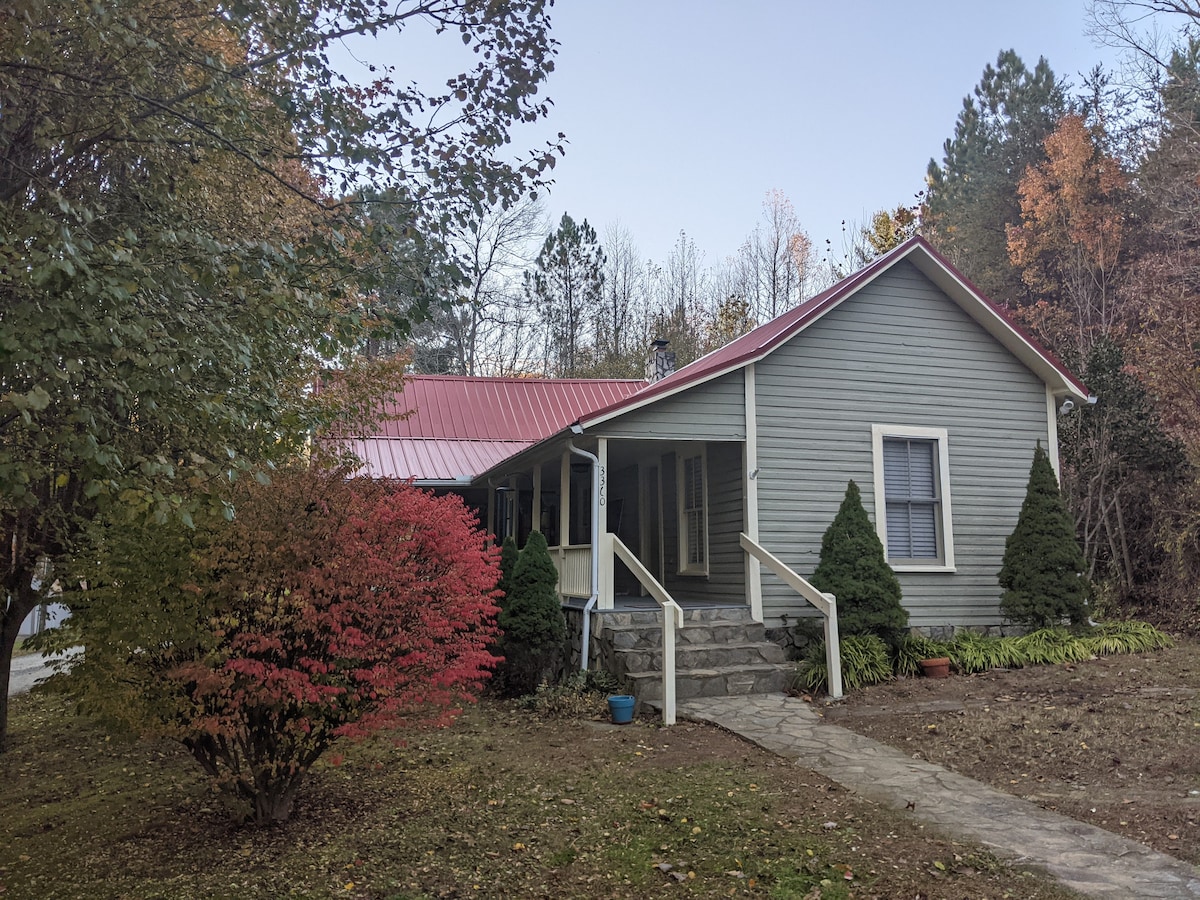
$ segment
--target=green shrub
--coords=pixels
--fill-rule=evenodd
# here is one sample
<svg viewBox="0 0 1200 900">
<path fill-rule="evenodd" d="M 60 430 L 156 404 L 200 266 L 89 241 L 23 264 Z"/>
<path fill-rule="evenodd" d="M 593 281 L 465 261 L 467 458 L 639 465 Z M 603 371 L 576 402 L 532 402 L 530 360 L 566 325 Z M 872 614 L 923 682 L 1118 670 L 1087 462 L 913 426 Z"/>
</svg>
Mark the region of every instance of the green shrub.
<svg viewBox="0 0 1200 900">
<path fill-rule="evenodd" d="M 921 673 L 920 661 L 926 659 L 949 657 L 950 644 L 917 634 L 909 634 L 902 637 L 896 648 L 894 665 L 895 675 L 912 676 Z"/>
<path fill-rule="evenodd" d="M 1091 654 L 1098 656 L 1128 653 L 1137 653 L 1166 648 L 1173 645 L 1170 637 L 1147 623 L 1136 621 L 1122 621 L 1097 625 L 1078 638 L 1089 650 Z"/>
<path fill-rule="evenodd" d="M 510 535 L 505 537 L 502 543 L 500 559 L 501 578 L 498 587 L 503 596 L 498 600 L 498 604 L 503 610 L 507 596 L 512 589 L 513 576 L 519 557 L 519 552 L 515 538 Z"/>
<path fill-rule="evenodd" d="M 887 645 L 876 635 L 850 635 L 840 641 L 842 678 L 844 690 L 851 690 L 889 680 L 892 676 L 892 665 Z M 825 645 L 823 641 L 811 648 L 798 667 L 794 684 L 809 692 L 827 689 L 828 675 L 825 652 Z"/>
<path fill-rule="evenodd" d="M 1092 653 L 1085 641 L 1071 634 L 1064 628 L 1044 628 L 1014 639 L 1015 644 L 1030 665 L 1058 664 L 1082 661 L 1090 658 Z"/>
<path fill-rule="evenodd" d="M 1001 610 L 1011 621 L 1037 628 L 1046 628 L 1058 625 L 1065 619 L 1078 626 L 1087 620 L 1086 602 L 1088 583 L 1084 576 L 1085 562 L 1076 538 L 1072 520 L 1060 495 L 1058 483 L 1046 452 L 1039 443 L 1036 447 L 1025 498 L 1014 530 L 1007 540 L 999 581 L 1002 588 Z"/>
<path fill-rule="evenodd" d="M 510 593 L 498 618 L 503 634 L 500 646 L 504 659 L 499 671 L 502 691 L 509 696 L 518 696 L 532 692 L 553 666 L 562 648 L 566 634 L 565 623 L 557 591 L 557 574 L 544 537 L 540 532 L 533 531 L 520 554 L 512 576 Z"/>
<path fill-rule="evenodd" d="M 838 512 L 823 536 L 819 563 L 810 581 L 820 591 L 835 594 L 840 635 L 875 635 L 893 647 L 897 645 L 908 623 L 908 614 L 901 604 L 901 586 L 896 576 L 887 563 L 882 545 L 865 511 L 857 485 L 851 479 Z"/>
<path fill-rule="evenodd" d="M 994 668 L 1019 668 L 1026 664 L 1026 659 L 1015 639 L 991 637 L 966 630 L 958 631 L 950 645 L 948 654 L 952 661 L 956 670 L 965 675 L 985 671 Z"/>
</svg>

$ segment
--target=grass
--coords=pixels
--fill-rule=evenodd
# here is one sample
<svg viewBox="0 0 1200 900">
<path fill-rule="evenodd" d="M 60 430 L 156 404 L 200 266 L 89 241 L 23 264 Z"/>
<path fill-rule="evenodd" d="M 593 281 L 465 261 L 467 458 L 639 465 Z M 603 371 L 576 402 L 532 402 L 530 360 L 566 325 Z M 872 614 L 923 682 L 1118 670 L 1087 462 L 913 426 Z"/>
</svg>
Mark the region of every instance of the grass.
<svg viewBox="0 0 1200 900">
<path fill-rule="evenodd" d="M 1010 869 L 975 846 L 939 837 L 905 815 L 880 808 L 720 730 L 686 723 L 667 730 L 641 721 L 623 728 L 580 718 L 545 718 L 512 704 L 481 704 L 448 730 L 413 736 L 406 745 L 383 739 L 352 747 L 341 766 L 322 765 L 306 784 L 293 822 L 269 830 L 235 826 L 185 754 L 172 744 L 116 742 L 65 708 L 61 700 L 34 694 L 14 702 L 13 750 L 0 757 L 0 781 L 6 785 L 6 814 L 0 818 L 0 893 L 9 898 L 387 897 L 632 897 L 667 891 L 682 897 L 792 897 L 913 896 L 933 884 L 950 896 L 1062 898 L 1069 895 L 1041 876 Z"/>
</svg>

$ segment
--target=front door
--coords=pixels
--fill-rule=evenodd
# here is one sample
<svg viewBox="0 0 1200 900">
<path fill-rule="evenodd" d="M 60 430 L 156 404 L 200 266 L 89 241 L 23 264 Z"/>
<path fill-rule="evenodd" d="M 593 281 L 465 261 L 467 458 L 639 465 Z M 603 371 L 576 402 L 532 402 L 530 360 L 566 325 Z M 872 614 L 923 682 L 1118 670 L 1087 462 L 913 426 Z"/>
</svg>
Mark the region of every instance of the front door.
<svg viewBox="0 0 1200 900">
<path fill-rule="evenodd" d="M 659 582 L 663 582 L 664 576 L 662 564 L 663 555 L 662 550 L 663 535 L 661 509 L 661 485 L 660 470 L 657 465 L 639 467 L 640 485 L 640 519 L 639 526 L 640 540 L 639 555 L 643 563 Z M 643 588 L 642 595 L 647 594 Z"/>
</svg>

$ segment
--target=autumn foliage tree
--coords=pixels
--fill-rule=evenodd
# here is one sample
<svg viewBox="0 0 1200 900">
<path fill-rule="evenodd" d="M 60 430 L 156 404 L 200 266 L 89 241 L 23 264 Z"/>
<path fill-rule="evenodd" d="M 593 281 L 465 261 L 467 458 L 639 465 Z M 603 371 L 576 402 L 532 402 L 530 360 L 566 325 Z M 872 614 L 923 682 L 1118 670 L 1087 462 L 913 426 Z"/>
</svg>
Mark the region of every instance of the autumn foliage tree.
<svg viewBox="0 0 1200 900">
<path fill-rule="evenodd" d="M 85 710 L 129 731 L 178 739 L 247 816 L 261 825 L 288 819 L 306 772 L 336 742 L 386 728 L 448 722 L 461 702 L 476 695 L 498 660 L 487 650 L 497 636 L 495 588 L 499 575 L 496 557 L 458 497 L 436 497 L 406 484 L 347 478 L 346 470 L 295 466 L 276 472 L 270 483 L 242 482 L 230 497 L 238 512 L 232 521 L 207 521 L 192 531 L 181 526 L 98 528 L 89 557 L 100 561 L 83 569 L 90 588 L 75 600 L 72 630 L 86 645 L 85 657 L 70 674 L 68 685 Z"/>
<path fill-rule="evenodd" d="M 42 598 L 32 585 L 40 560 L 62 561 L 95 515 L 191 518 L 221 500 L 215 488 L 230 470 L 245 472 L 295 451 L 313 422 L 305 388 L 317 362 L 361 345 L 372 316 L 363 299 L 400 276 L 397 246 L 442 247 L 446 230 L 481 205 L 513 201 L 537 185 L 555 158 L 555 146 L 517 157 L 509 142 L 512 125 L 539 119 L 547 109 L 538 91 L 554 64 L 544 0 L 398 0 L 389 3 L 313 0 L 296 9 L 270 0 L 102 0 L 13 0 L 0 4 L 0 501 L 0 750 L 6 741 L 8 666 L 21 622 Z M 330 52 L 357 38 L 393 36 L 412 28 L 457 49 L 430 91 L 388 64 L 346 73 L 332 66 Z M 396 215 L 386 222 L 362 214 L 363 183 L 390 198 Z"/>
</svg>

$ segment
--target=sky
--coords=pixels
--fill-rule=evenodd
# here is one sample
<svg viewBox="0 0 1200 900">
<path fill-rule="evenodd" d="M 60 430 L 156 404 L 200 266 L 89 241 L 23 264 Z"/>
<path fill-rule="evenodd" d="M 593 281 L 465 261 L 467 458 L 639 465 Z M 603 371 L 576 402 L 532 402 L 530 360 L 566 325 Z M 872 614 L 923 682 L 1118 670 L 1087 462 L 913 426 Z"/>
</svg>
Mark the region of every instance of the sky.
<svg viewBox="0 0 1200 900">
<path fill-rule="evenodd" d="M 939 159 L 965 97 L 1001 50 L 1014 48 L 1030 68 L 1044 55 L 1058 77 L 1077 85 L 1098 61 L 1115 67 L 1118 55 L 1087 36 L 1086 0 L 912 0 L 906 3 L 871 0 L 558 0 L 551 13 L 551 35 L 560 43 L 555 68 L 544 91 L 555 103 L 547 123 L 515 132 L 514 146 L 531 149 L 561 130 L 568 138 L 566 157 L 559 161 L 545 206 L 552 224 L 565 212 L 601 231 L 617 223 L 629 231 L 643 257 L 663 262 L 684 230 L 711 266 L 734 254 L 761 218 L 766 195 L 775 188 L 786 194 L 819 253 L 831 239 L 836 253 L 844 244 L 841 224 L 860 225 L 877 209 L 913 202 L 931 156 Z"/>
</svg>

